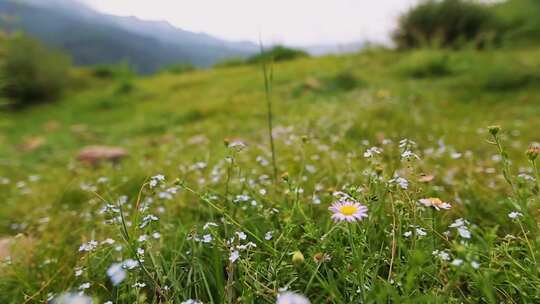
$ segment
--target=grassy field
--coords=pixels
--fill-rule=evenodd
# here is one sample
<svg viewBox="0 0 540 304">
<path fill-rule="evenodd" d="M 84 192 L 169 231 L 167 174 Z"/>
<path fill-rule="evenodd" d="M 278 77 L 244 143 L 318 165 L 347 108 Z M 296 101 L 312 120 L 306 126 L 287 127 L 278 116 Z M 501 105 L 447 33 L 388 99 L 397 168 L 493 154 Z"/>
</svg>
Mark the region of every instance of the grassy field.
<svg viewBox="0 0 540 304">
<path fill-rule="evenodd" d="M 310 58 L 275 64 L 272 96 L 276 168 L 275 177 L 268 135 L 264 83 L 260 66 L 250 65 L 177 74 L 165 73 L 146 78 L 125 77 L 99 78 L 84 70 L 74 71 L 74 87 L 61 101 L 16 112 L 0 112 L 0 237 L 12 244 L 0 267 L 0 303 L 43 303 L 65 292 L 84 293 L 100 303 L 187 303 L 188 298 L 206 303 L 273 303 L 285 290 L 305 295 L 313 303 L 534 303 L 540 302 L 538 213 L 540 204 L 537 172 L 525 152 L 540 136 L 540 47 L 530 49 L 450 52 L 438 50 L 403 52 L 374 49 L 351 55 Z M 94 168 L 76 160 L 79 149 L 96 144 L 124 147 L 130 154 L 118 164 L 104 163 Z M 329 207 L 340 199 L 368 206 L 367 218 L 351 222 L 334 222 Z M 432 196 L 452 205 L 448 210 L 423 205 Z"/>
</svg>

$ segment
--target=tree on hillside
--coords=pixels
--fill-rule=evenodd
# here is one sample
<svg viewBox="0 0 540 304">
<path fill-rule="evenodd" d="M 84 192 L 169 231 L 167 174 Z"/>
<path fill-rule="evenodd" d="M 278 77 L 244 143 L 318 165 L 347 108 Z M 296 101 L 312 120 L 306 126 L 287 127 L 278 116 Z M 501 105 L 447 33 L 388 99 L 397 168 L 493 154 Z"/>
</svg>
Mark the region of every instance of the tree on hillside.
<svg viewBox="0 0 540 304">
<path fill-rule="evenodd" d="M 54 100 L 60 96 L 66 86 L 70 61 L 66 55 L 55 51 L 49 50 L 37 41 L 21 34 L 4 35 L 1 36 L 2 42 L 0 49 L 0 95 L 9 100 L 12 106 L 16 107 L 20 107 L 32 104 Z"/>
</svg>

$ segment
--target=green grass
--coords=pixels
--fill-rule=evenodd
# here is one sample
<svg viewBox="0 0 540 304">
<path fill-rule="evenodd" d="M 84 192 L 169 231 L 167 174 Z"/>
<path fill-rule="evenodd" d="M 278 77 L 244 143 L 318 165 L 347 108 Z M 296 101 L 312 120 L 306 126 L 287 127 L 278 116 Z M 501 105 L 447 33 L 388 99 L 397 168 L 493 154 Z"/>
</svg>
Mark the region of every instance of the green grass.
<svg viewBox="0 0 540 304">
<path fill-rule="evenodd" d="M 538 183 L 517 174 L 536 175 L 524 152 L 538 138 L 540 87 L 533 76 L 520 86 L 511 77 L 534 74 L 540 66 L 540 49 L 471 51 L 452 52 L 429 51 L 429 58 L 423 59 L 424 53 L 369 50 L 354 55 L 307 58 L 275 64 L 272 94 L 273 124 L 279 181 L 273 183 L 263 77 L 259 66 L 242 66 L 129 79 L 100 79 L 84 71 L 77 71 L 81 85 L 56 102 L 0 115 L 0 237 L 17 237 L 11 260 L 0 266 L 0 303 L 43 303 L 49 298 L 91 283 L 84 292 L 98 303 L 179 303 L 190 298 L 207 303 L 274 303 L 282 287 L 305 295 L 314 303 L 534 303 L 540 301 L 539 280 Z M 130 155 L 118 165 L 105 164 L 93 169 L 76 161 L 77 150 L 95 144 L 123 146 Z M 333 223 L 329 209 L 339 190 L 370 208 L 368 218 L 356 223 Z M 105 272 L 114 262 L 144 258 L 143 266 L 128 271 L 128 277 L 115 288 Z M 334 78 L 338 89 L 308 90 L 298 95 L 298 89 L 309 79 L 318 79 L 323 85 Z M 434 196 L 451 203 L 452 209 L 437 211 L 418 204 L 419 199 Z M 471 239 L 462 238 L 450 225 L 459 218 L 467 220 Z M 92 252 L 78 252 L 80 245 L 91 240 L 101 241 L 114 238 L 114 245 L 100 244 Z M 403 72 L 405 67 L 412 66 L 423 61 L 429 73 L 419 78 Z M 451 71 L 442 77 L 431 69 L 433 58 L 443 58 Z M 253 242 L 258 247 L 242 250 L 234 264 L 229 261 L 232 246 Z M 43 145 L 29 152 L 19 147 L 30 138 L 43 138 Z M 501 154 L 486 127 L 499 124 L 503 127 L 495 139 L 505 147 Z M 390 182 L 396 174 L 408 180 L 408 190 Z M 225 139 L 243 141 L 247 146 L 242 149 L 223 145 Z M 374 145 L 384 150 L 372 158 L 364 158 L 364 152 Z M 167 178 L 152 189 L 149 185 L 152 176 L 163 174 Z M 407 148 L 419 156 L 406 161 L 400 156 Z M 151 214 L 160 218 L 141 228 L 144 217 Z M 100 212 L 108 202 L 123 212 Z M 520 67 L 505 75 L 495 68 L 504 66 Z M 293 263 L 294 251 L 300 251 L 306 260 Z M 449 261 L 431 254 L 436 250 L 447 252 Z M 512 221 L 507 214 L 517 210 L 524 215 Z M 196 241 L 208 233 L 213 237 L 210 243 Z M 404 137 L 417 143 L 398 147 Z M 433 175 L 433 181 L 421 182 L 423 175 Z M 215 222 L 217 226 L 204 230 L 206 222 Z M 246 233 L 246 240 L 239 240 L 238 231 Z M 148 235 L 147 241 L 138 242 L 140 235 Z M 142 288 L 133 287 L 136 282 L 147 284 Z M 154 232 L 160 232 L 160 239 L 151 238 Z M 144 255 L 136 254 L 137 248 L 144 248 Z M 272 230 L 272 240 L 264 238 Z"/>
</svg>

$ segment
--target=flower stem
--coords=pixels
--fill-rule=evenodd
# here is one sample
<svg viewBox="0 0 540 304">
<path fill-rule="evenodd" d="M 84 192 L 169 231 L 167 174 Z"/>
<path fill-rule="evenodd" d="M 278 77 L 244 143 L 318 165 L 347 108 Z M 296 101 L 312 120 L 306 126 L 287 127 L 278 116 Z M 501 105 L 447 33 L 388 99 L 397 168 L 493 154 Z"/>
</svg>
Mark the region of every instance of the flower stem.
<svg viewBox="0 0 540 304">
<path fill-rule="evenodd" d="M 267 107 L 267 126 L 269 138 L 272 160 L 273 171 L 273 175 L 274 183 L 277 183 L 277 170 L 274 140 L 273 135 L 273 123 L 272 100 L 272 95 L 273 71 L 272 62 L 270 62 L 270 67 L 269 69 L 266 60 L 263 60 L 262 64 L 262 68 L 264 80 L 265 96 L 266 103 Z M 261 55 L 264 54 L 264 48 L 262 42 L 260 42 Z"/>
</svg>

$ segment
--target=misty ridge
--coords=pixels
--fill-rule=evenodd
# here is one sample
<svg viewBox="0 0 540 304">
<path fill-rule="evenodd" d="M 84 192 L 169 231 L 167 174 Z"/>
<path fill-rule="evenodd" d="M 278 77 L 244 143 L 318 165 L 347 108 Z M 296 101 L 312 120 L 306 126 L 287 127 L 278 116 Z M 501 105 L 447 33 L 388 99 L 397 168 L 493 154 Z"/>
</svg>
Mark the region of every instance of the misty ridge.
<svg viewBox="0 0 540 304">
<path fill-rule="evenodd" d="M 65 0 L 42 1 L 38 0 L 0 0 L 0 27 L 9 32 L 22 31 L 39 39 L 50 46 L 61 49 L 70 54 L 76 65 L 115 64 L 122 62 L 127 62 L 140 73 L 152 73 L 167 65 L 178 64 L 190 64 L 201 67 L 206 67 L 230 57 L 244 58 L 257 52 L 260 47 L 250 42 L 230 42 L 202 33 L 189 32 L 175 27 L 164 21 L 145 21 L 135 17 L 121 17 L 100 13 L 77 1 Z"/>
</svg>

